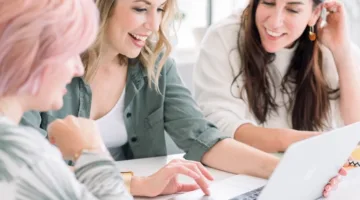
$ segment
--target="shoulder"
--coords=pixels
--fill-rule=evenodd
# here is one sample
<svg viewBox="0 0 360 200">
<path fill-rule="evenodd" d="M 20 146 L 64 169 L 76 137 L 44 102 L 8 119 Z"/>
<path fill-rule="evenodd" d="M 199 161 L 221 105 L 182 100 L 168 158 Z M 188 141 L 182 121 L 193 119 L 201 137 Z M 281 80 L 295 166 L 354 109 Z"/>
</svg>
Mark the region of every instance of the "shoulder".
<svg viewBox="0 0 360 200">
<path fill-rule="evenodd" d="M 165 62 L 162 70 L 162 73 L 168 74 L 171 70 L 176 68 L 176 64 L 175 60 L 171 57 L 168 57 Z"/>
<path fill-rule="evenodd" d="M 0 121 L 0 152 L 4 152 L 0 156 L 0 161 L 6 161 L 4 162 L 0 162 L 0 174 L 7 174 L 7 178 L 11 180 L 13 178 L 18 175 L 17 171 L 27 166 L 31 166 L 35 164 L 44 153 L 49 154 L 56 156 L 61 157 L 59 152 L 55 150 L 55 148 L 51 146 L 41 134 L 33 128 L 20 126 L 13 124 L 7 120 L 2 118 Z"/>
</svg>

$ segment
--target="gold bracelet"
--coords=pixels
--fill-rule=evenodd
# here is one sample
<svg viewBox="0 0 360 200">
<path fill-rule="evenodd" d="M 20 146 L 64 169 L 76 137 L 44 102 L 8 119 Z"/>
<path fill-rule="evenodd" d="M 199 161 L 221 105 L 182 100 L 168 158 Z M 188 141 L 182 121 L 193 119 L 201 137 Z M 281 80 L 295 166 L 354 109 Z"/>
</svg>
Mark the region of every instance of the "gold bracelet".
<svg viewBox="0 0 360 200">
<path fill-rule="evenodd" d="M 125 172 L 121 172 L 121 175 L 124 181 L 124 183 L 129 193 L 130 193 L 131 181 L 134 174 L 132 171 L 129 171 Z"/>
</svg>

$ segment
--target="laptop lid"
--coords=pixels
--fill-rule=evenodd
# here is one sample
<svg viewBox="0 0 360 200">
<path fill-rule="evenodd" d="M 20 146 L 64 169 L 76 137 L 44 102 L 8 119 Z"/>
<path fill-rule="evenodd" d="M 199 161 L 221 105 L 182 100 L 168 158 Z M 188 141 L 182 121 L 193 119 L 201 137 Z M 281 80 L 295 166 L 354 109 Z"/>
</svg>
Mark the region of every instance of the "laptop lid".
<svg viewBox="0 0 360 200">
<path fill-rule="evenodd" d="M 354 123 L 354 124 L 343 127 L 293 144 L 288 148 L 276 169 L 270 178 L 267 184 L 261 193 L 258 199 L 261 200 L 290 200 L 313 200 L 321 197 L 324 186 L 326 185 L 331 178 L 337 175 L 339 170 L 347 160 L 360 141 L 360 123 Z"/>
</svg>

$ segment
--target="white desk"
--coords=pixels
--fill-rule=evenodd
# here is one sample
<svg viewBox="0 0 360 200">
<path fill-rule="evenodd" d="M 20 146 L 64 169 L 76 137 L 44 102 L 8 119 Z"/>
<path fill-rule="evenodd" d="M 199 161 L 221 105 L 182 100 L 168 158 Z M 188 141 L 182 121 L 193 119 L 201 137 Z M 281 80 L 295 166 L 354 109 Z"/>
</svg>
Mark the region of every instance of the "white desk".
<svg viewBox="0 0 360 200">
<path fill-rule="evenodd" d="M 157 171 L 167 163 L 173 159 L 182 158 L 183 154 L 177 154 L 168 156 L 151 158 L 122 161 L 117 162 L 118 167 L 122 171 L 132 171 L 138 176 L 149 176 Z M 340 184 L 338 189 L 332 193 L 328 200 L 360 200 L 360 168 L 350 171 Z M 234 176 L 234 174 L 228 173 L 213 169 L 208 168 L 210 172 L 216 180 L 211 184 L 215 184 L 220 181 L 228 178 Z M 242 177 L 238 177 L 242 180 L 246 180 L 244 184 L 251 188 L 257 188 L 259 184 L 266 182 L 266 180 L 261 180 L 251 177 L 246 176 Z M 179 176 L 179 180 L 183 182 L 193 182 L 190 178 L 183 176 Z M 163 200 L 168 199 L 172 196 L 161 196 L 163 197 L 151 198 L 157 200 Z M 150 199 L 148 198 L 135 198 L 139 200 L 142 199 Z"/>
</svg>

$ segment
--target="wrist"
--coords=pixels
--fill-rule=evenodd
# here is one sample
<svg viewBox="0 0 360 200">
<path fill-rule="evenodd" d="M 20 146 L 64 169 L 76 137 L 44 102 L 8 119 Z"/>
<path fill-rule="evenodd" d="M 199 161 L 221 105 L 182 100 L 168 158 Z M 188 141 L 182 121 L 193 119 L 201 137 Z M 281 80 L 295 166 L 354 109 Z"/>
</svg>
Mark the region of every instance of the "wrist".
<svg viewBox="0 0 360 200">
<path fill-rule="evenodd" d="M 95 147 L 93 148 L 84 148 L 79 150 L 73 155 L 72 159 L 75 163 L 77 161 L 80 156 L 84 153 L 89 153 L 102 154 L 106 154 L 108 153 L 106 148 L 100 147 Z"/>
<path fill-rule="evenodd" d="M 331 52 L 334 58 L 335 62 L 337 61 L 342 62 L 348 60 L 349 56 L 351 56 L 351 43 L 350 43 L 335 47 L 334 49 L 330 49 Z"/>
<path fill-rule="evenodd" d="M 129 191 L 132 196 L 147 196 L 146 187 L 146 177 L 142 177 L 132 176 L 131 181 L 130 179 L 130 184 Z"/>
<path fill-rule="evenodd" d="M 286 143 L 286 148 L 285 150 L 292 144 L 296 142 L 297 142 L 313 137 L 318 135 L 322 133 L 321 132 L 311 131 L 303 131 L 293 130 L 289 130 L 288 134 L 287 135 L 285 145 Z"/>
<path fill-rule="evenodd" d="M 303 139 L 305 139 L 306 135 L 306 134 L 301 132 L 301 131 L 290 129 L 283 129 L 284 133 L 281 142 L 282 145 L 281 146 L 283 151 L 285 152 L 289 147 L 292 144 Z"/>
<path fill-rule="evenodd" d="M 284 153 L 291 144 L 294 139 L 294 138 L 296 135 L 296 130 L 289 130 L 284 129 L 280 130 L 281 135 L 280 133 L 279 135 L 279 141 L 282 153 L 283 151 Z"/>
</svg>

